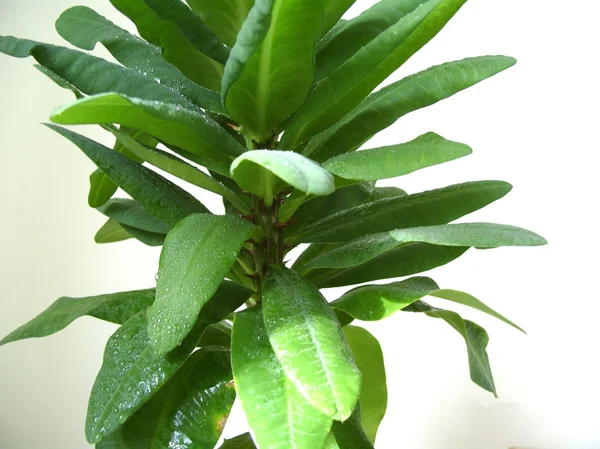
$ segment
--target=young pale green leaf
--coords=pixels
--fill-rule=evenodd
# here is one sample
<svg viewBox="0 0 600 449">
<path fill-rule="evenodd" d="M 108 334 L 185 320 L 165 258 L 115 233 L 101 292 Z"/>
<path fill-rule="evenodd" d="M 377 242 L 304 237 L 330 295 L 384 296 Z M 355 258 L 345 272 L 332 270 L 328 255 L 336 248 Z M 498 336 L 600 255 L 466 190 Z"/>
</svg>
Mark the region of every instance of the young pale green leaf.
<svg viewBox="0 0 600 449">
<path fill-rule="evenodd" d="M 428 133 L 408 143 L 343 154 L 324 162 L 323 167 L 333 174 L 342 178 L 365 181 L 374 181 L 391 178 L 408 174 L 418 170 L 454 160 L 471 154 L 472 150 L 469 146 L 447 140 L 434 133 Z"/>
<path fill-rule="evenodd" d="M 62 107 L 53 112 L 51 119 L 54 123 L 66 125 L 89 124 L 98 124 L 109 125 L 115 123 L 145 132 L 164 142 L 180 147 L 203 158 L 203 163 L 207 168 L 223 171 L 223 166 L 228 166 L 233 158 L 245 152 L 243 147 L 221 127 L 201 111 L 193 110 L 170 104 L 130 97 L 112 93 L 108 93 L 82 99 Z"/>
<path fill-rule="evenodd" d="M 203 21 L 217 36 L 223 43 L 229 47 L 233 47 L 236 41 L 240 30 L 249 13 L 255 2 L 254 0 L 222 0 L 218 1 L 210 0 L 185 0 L 195 14 L 199 16 Z"/>
<path fill-rule="evenodd" d="M 230 116 L 243 126 L 256 142 L 264 142 L 272 137 L 273 130 L 281 122 L 295 112 L 305 99 L 313 84 L 315 68 L 315 46 L 321 31 L 323 16 L 327 2 L 320 0 L 256 0 L 255 4 L 243 25 L 225 68 L 222 87 L 223 102 Z"/>
<path fill-rule="evenodd" d="M 406 244 L 418 242 L 444 246 L 490 248 L 495 248 L 509 246 L 540 246 L 548 243 L 540 236 L 530 231 L 512 226 L 484 223 L 462 223 L 456 224 L 400 229 L 382 233 L 368 235 L 337 246 L 329 251 L 315 258 L 302 267 L 303 269 L 326 268 L 346 268 L 362 264 L 380 255 Z"/>
<path fill-rule="evenodd" d="M 464 320 L 460 315 L 454 312 L 435 308 L 422 301 L 418 301 L 403 309 L 408 312 L 415 312 L 424 313 L 431 317 L 443 319 L 463 337 L 466 343 L 467 347 L 471 380 L 477 385 L 492 393 L 497 397 L 497 393 L 486 349 L 490 338 L 484 328 L 468 320 Z"/>
<path fill-rule="evenodd" d="M 54 302 L 49 308 L 30 321 L 9 334 L 0 341 L 1 345 L 24 339 L 49 336 L 65 328 L 75 320 L 86 315 L 119 324 L 123 323 L 133 316 L 150 306 L 154 302 L 155 289 L 142 290 L 101 295 L 84 298 L 77 298 L 63 297 Z"/>
<path fill-rule="evenodd" d="M 56 22 L 56 28 L 59 34 L 66 40 L 77 47 L 92 51 L 99 42 L 112 54 L 115 59 L 125 66 L 142 74 L 149 77 L 154 81 L 177 91 L 198 106 L 210 111 L 221 114 L 225 113 L 218 93 L 200 86 L 191 81 L 174 66 L 167 62 L 163 57 L 160 49 L 131 34 L 113 23 L 90 8 L 83 6 L 76 6 L 65 11 Z"/>
<path fill-rule="evenodd" d="M 138 314 L 122 325 L 109 340 L 105 351 L 103 365 L 97 377 L 91 394 L 86 425 L 86 437 L 90 443 L 96 443 L 117 429 L 161 388 L 165 383 L 183 364 L 195 347 L 207 326 L 218 322 L 234 311 L 246 301 L 250 294 L 248 290 L 229 282 L 224 282 L 204 308 L 191 333 L 177 349 L 165 355 L 157 355 L 154 351 L 147 331 L 148 326 L 145 312 Z"/>
<path fill-rule="evenodd" d="M 113 5 L 136 24 L 139 33 L 147 41 L 162 48 L 164 58 L 174 65 L 193 81 L 215 91 L 219 91 L 223 67 L 228 57 L 228 49 L 223 45 L 212 31 L 180 0 L 110 0 Z"/>
<path fill-rule="evenodd" d="M 322 447 L 329 432 L 332 420 L 316 409 L 305 400 L 288 378 L 272 348 L 265 327 L 262 311 L 257 306 L 236 314 L 233 326 L 231 356 L 235 387 L 258 448 L 314 449 Z"/>
<path fill-rule="evenodd" d="M 224 443 L 218 449 L 256 449 L 250 433 L 244 433 L 246 434 L 239 435 L 231 439 L 225 439 Z"/>
<path fill-rule="evenodd" d="M 360 414 L 363 429 L 370 442 L 374 443 L 379 426 L 385 414 L 387 406 L 387 382 L 383 354 L 379 343 L 373 335 L 363 328 L 354 326 L 348 326 L 344 328 L 344 333 L 354 356 L 357 365 L 361 372 L 363 381 L 360 397 Z"/>
<path fill-rule="evenodd" d="M 356 366 L 336 316 L 327 302 L 315 288 L 294 272 L 283 267 L 270 266 L 263 287 L 263 309 L 265 325 L 272 346 L 287 376 L 306 400 L 323 413 L 334 419 L 343 421 L 349 418 L 358 400 L 361 384 L 361 374 Z"/>
<path fill-rule="evenodd" d="M 342 211 L 311 223 L 288 237 L 289 241 L 295 243 L 332 243 L 348 241 L 365 235 L 419 226 L 431 226 L 445 224 L 478 210 L 503 197 L 511 190 L 510 184 L 499 181 L 482 181 L 456 185 L 412 195 L 386 198 Z"/>
<path fill-rule="evenodd" d="M 113 219 L 108 219 L 105 223 L 97 232 L 94 237 L 94 241 L 99 244 L 103 244 L 114 243 L 124 241 L 133 238 L 133 236 L 127 232 L 119 222 Z"/>
<path fill-rule="evenodd" d="M 96 446 L 100 449 L 121 448 L 129 448 L 134 449 L 179 447 L 205 449 L 213 449 L 219 439 L 230 412 L 235 397 L 228 351 L 211 349 L 203 349 L 191 355 L 181 368 L 156 394 L 125 422 L 118 430 L 107 437 Z"/>
<path fill-rule="evenodd" d="M 288 185 L 290 185 L 303 193 L 319 196 L 329 195 L 335 191 L 335 185 L 333 176 L 316 163 L 297 153 L 267 150 L 248 151 L 237 158 L 231 165 L 231 175 L 241 188 L 263 198 L 267 206 L 271 205 L 275 196 Z"/>
<path fill-rule="evenodd" d="M 323 24 L 321 34 L 322 37 L 329 32 L 338 22 L 344 14 L 357 0 L 329 0 L 326 7 L 324 15 Z M 317 58 L 317 69 L 319 69 L 319 64 Z"/>
<path fill-rule="evenodd" d="M 183 220 L 169 232 L 166 238 L 160 260 L 156 301 L 148 311 L 149 333 L 155 351 L 159 354 L 165 354 L 178 346 L 192 329 L 202 308 L 213 295 L 233 265 L 240 250 L 255 228 L 251 223 L 233 215 L 219 216 L 204 214 L 194 214 Z"/>
<path fill-rule="evenodd" d="M 98 208 L 97 210 L 108 217 L 116 220 L 120 223 L 128 226 L 151 232 L 165 234 L 170 230 L 169 226 L 145 210 L 135 200 L 120 198 L 116 198 L 108 201 L 105 205 Z"/>
<path fill-rule="evenodd" d="M 187 216 L 199 212 L 207 212 L 206 208 L 198 201 L 188 193 L 161 176 L 100 144 L 93 141 L 83 136 L 63 128 L 52 125 L 47 126 L 73 142 L 102 170 L 118 185 L 147 211 L 171 227 Z"/>
<path fill-rule="evenodd" d="M 434 104 L 474 85 L 513 66 L 516 62 L 513 58 L 502 56 L 486 56 L 452 62 L 430 68 L 392 84 L 371 95 L 340 121 L 310 141 L 302 153 L 320 162 L 338 155 L 356 150 L 378 132 L 388 127 L 406 114 Z"/>
<path fill-rule="evenodd" d="M 372 443 L 361 426 L 361 418 L 362 404 L 358 404 L 352 416 L 345 422 L 334 422 L 331 429 L 331 432 L 323 449 L 374 449 Z"/>
<path fill-rule="evenodd" d="M 406 9 L 394 5 L 390 8 L 401 13 L 388 12 L 386 17 L 390 18 L 387 29 L 374 35 L 372 40 L 366 44 L 354 37 L 350 46 L 350 57 L 334 70 L 313 89 L 308 99 L 290 121 L 282 142 L 282 149 L 291 149 L 331 126 L 351 111 L 381 83 L 441 30 L 466 0 L 411 0 L 402 2 Z M 353 29 L 349 24 L 335 37 L 344 36 L 347 31 Z M 335 44 L 332 49 L 333 54 L 337 54 L 339 50 Z"/>
</svg>

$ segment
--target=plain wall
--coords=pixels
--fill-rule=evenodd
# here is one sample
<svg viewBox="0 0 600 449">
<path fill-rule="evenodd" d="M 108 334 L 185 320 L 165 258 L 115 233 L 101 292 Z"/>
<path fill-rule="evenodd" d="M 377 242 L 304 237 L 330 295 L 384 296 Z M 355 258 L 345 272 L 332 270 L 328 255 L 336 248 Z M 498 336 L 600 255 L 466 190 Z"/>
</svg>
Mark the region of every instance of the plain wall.
<svg viewBox="0 0 600 449">
<path fill-rule="evenodd" d="M 519 58 L 518 66 L 433 107 L 409 115 L 375 138 L 368 147 L 400 143 L 430 130 L 474 147 L 473 156 L 385 183 L 414 192 L 472 180 L 503 179 L 516 186 L 508 197 L 467 219 L 518 225 L 537 231 L 549 240 L 547 248 L 470 251 L 456 262 L 428 273 L 443 287 L 469 291 L 526 329 L 526 336 L 480 313 L 465 309 L 463 315 L 486 327 L 491 337 L 489 352 L 500 397 L 496 399 L 470 382 L 465 346 L 459 335 L 443 323 L 421 316 L 400 313 L 380 323 L 364 325 L 381 340 L 386 357 L 390 404 L 378 438 L 377 449 L 506 449 L 511 446 L 576 449 L 600 449 L 599 297 L 595 282 L 598 276 L 598 99 L 598 3 L 591 0 L 471 0 L 439 36 L 392 77 L 391 81 L 444 61 L 485 54 L 507 54 Z M 71 100 L 71 93 L 60 89 L 31 67 L 32 60 L 16 60 L 0 54 L 0 280 L 0 334 L 5 335 L 46 308 L 61 295 L 82 296 L 148 287 L 154 283 L 159 251 L 131 241 L 113 245 L 96 245 L 92 238 L 104 219 L 87 205 L 88 176 L 95 167 L 73 145 L 40 125 L 54 108 Z M 88 395 L 101 362 L 104 343 L 116 326 L 84 317 L 62 332 L 46 339 L 22 341 L 0 348 L 0 449 L 86 449 L 83 431 Z M 0 0 L 0 32 L 60 44 L 52 23 L 74 0 Z M 121 25 L 132 28 L 105 0 L 80 0 Z M 231 435 L 243 430 L 243 419 L 237 410 L 226 432 Z M 108 137 L 92 127 L 87 134 L 109 144 Z M 353 14 L 375 2 L 359 0 Z M 208 205 L 218 210 L 216 198 L 206 195 Z M 341 292 L 333 289 L 326 294 L 333 299 Z"/>
</svg>

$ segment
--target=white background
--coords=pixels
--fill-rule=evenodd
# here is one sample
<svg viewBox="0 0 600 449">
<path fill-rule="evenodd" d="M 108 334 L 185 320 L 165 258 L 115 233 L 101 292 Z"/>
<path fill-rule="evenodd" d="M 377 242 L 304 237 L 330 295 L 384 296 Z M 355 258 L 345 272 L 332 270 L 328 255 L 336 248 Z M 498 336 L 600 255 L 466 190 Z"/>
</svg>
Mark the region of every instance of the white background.
<svg viewBox="0 0 600 449">
<path fill-rule="evenodd" d="M 381 340 L 386 356 L 391 402 L 378 439 L 377 449 L 506 449 L 511 446 L 576 449 L 600 449 L 599 333 L 598 244 L 598 65 L 598 2 L 590 0 L 471 0 L 441 34 L 397 73 L 392 80 L 445 61 L 486 54 L 506 54 L 519 58 L 517 67 L 431 108 L 411 114 L 377 137 L 369 146 L 399 143 L 431 130 L 475 148 L 471 157 L 392 181 L 411 193 L 470 180 L 503 179 L 516 186 L 509 196 L 468 219 L 509 223 L 535 230 L 551 241 L 547 248 L 471 251 L 458 261 L 429 273 L 444 288 L 462 289 L 475 295 L 528 330 L 527 336 L 476 312 L 467 311 L 463 314 L 486 327 L 491 337 L 489 351 L 500 397 L 497 401 L 469 381 L 465 346 L 459 335 L 443 323 L 425 317 L 400 314 L 368 328 Z M 104 218 L 86 206 L 88 175 L 94 167 L 74 146 L 38 124 L 46 120 L 52 109 L 72 99 L 31 67 L 31 62 L 0 56 L 0 269 L 0 332 L 3 336 L 45 308 L 61 295 L 78 296 L 149 287 L 154 281 L 159 251 L 133 242 L 104 246 L 95 245 L 92 237 Z M 59 334 L 45 339 L 20 342 L 0 348 L 0 449 L 86 449 L 83 431 L 88 393 L 101 363 L 103 344 L 116 327 L 85 317 Z M 0 33 L 60 43 L 52 25 L 62 10 L 77 4 L 72 0 L 0 0 Z M 129 22 L 111 9 L 108 0 L 80 0 L 130 30 Z M 227 432 L 232 435 L 243 429 L 243 419 L 236 413 Z M 375 2 L 358 0 L 354 13 Z M 109 144 L 107 138 L 94 129 L 89 134 Z M 217 211 L 216 197 L 203 197 Z"/>
</svg>

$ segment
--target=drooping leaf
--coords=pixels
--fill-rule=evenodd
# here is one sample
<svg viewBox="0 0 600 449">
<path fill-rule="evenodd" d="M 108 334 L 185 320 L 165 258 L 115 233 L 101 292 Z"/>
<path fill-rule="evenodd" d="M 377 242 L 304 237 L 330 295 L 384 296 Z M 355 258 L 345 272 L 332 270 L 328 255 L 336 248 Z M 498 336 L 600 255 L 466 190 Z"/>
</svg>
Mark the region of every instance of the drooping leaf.
<svg viewBox="0 0 600 449">
<path fill-rule="evenodd" d="M 272 346 L 287 376 L 306 400 L 323 413 L 332 418 L 343 421 L 349 418 L 358 400 L 361 382 L 360 372 L 356 366 L 337 318 L 327 302 L 316 289 L 291 270 L 277 266 L 270 266 L 263 287 L 263 309 L 265 325 Z"/>
<path fill-rule="evenodd" d="M 163 448 L 186 448 L 213 449 L 218 441 L 228 417 L 235 397 L 228 351 L 211 349 L 203 349 L 194 353 L 157 393 L 135 413 L 115 432 L 103 440 L 97 447 L 103 449 L 123 448 L 134 449 Z"/>
<path fill-rule="evenodd" d="M 348 326 L 344 328 L 344 333 L 354 356 L 357 365 L 361 372 L 363 381 L 360 397 L 360 419 L 362 427 L 370 442 L 374 443 L 379 426 L 385 414 L 387 406 L 387 382 L 383 354 L 379 343 L 373 335 L 363 328 L 354 326 Z"/>
<path fill-rule="evenodd" d="M 218 449 L 256 449 L 256 446 L 255 446 L 251 436 L 249 433 L 244 433 L 246 434 L 239 435 L 231 439 L 225 439 L 224 443 Z"/>
<path fill-rule="evenodd" d="M 308 99 L 290 121 L 282 142 L 282 149 L 291 149 L 332 125 L 351 111 L 381 83 L 438 33 L 467 0 L 431 0 L 424 2 L 420 0 L 401 1 L 405 9 L 393 4 L 386 15 L 389 26 L 383 31 L 373 36 L 372 40 L 366 43 L 353 37 L 348 57 L 312 90 Z M 343 36 L 353 26 L 346 26 L 336 37 Z M 340 51 L 334 44 L 332 51 L 336 54 Z"/>
<path fill-rule="evenodd" d="M 329 431 L 332 421 L 306 401 L 287 377 L 271 345 L 264 325 L 262 312 L 259 307 L 254 307 L 236 314 L 233 327 L 231 355 L 235 387 L 256 442 L 259 448 L 313 449 L 322 447 Z"/>
<path fill-rule="evenodd" d="M 403 79 L 384 88 L 366 98 L 362 103 L 340 121 L 310 141 L 302 153 L 317 161 L 321 162 L 335 156 L 355 150 L 377 133 L 391 125 L 404 115 L 436 103 L 476 84 L 513 66 L 516 62 L 513 58 L 502 56 L 486 56 L 452 62 L 436 66 Z"/>
<path fill-rule="evenodd" d="M 329 0 L 327 6 L 325 10 L 322 30 L 320 35 L 323 36 L 329 32 L 338 22 L 344 14 L 357 0 Z M 317 61 L 317 69 L 319 68 L 318 59 Z"/>
<path fill-rule="evenodd" d="M 97 377 L 91 394 L 86 425 L 86 437 L 90 443 L 96 443 L 114 431 L 160 389 L 165 383 L 182 365 L 196 346 L 202 334 L 208 325 L 219 322 L 243 304 L 250 294 L 248 290 L 229 282 L 224 282 L 204 308 L 191 333 L 178 348 L 166 355 L 157 355 L 153 350 L 147 330 L 148 326 L 145 312 L 138 314 L 122 325 L 109 340 L 105 351 L 103 365 Z"/>
<path fill-rule="evenodd" d="M 100 124 L 109 125 L 115 123 L 145 132 L 164 142 L 180 147 L 203 158 L 202 162 L 208 168 L 223 171 L 222 165 L 228 166 L 233 157 L 243 154 L 244 150 L 236 140 L 201 111 L 196 111 L 179 106 L 109 93 L 86 98 L 59 108 L 51 116 L 52 122 L 65 125 L 88 124 Z"/>
<path fill-rule="evenodd" d="M 446 225 L 421 227 L 402 229 L 381 233 L 368 235 L 337 246 L 329 251 L 315 258 L 306 264 L 302 269 L 327 268 L 346 268 L 362 264 L 380 255 L 406 244 L 418 242 L 444 246 L 490 248 L 496 248 L 506 246 L 538 246 L 547 244 L 545 239 L 530 231 L 512 226 L 484 223 L 463 223 Z"/>
<path fill-rule="evenodd" d="M 192 11 L 200 17 L 203 21 L 217 36 L 225 45 L 232 47 L 235 43 L 240 30 L 250 11 L 254 4 L 254 0 L 222 0 L 218 1 L 210 0 L 186 0 Z"/>
<path fill-rule="evenodd" d="M 125 66 L 149 77 L 154 81 L 177 91 L 198 106 L 213 112 L 221 114 L 225 112 L 218 93 L 200 86 L 191 81 L 174 66 L 167 62 L 162 56 L 160 49 L 129 33 L 88 7 L 82 6 L 75 6 L 65 11 L 56 22 L 56 28 L 59 34 L 66 40 L 77 47 L 87 50 L 93 50 L 98 43 L 102 44 L 112 55 L 118 61 Z"/>
<path fill-rule="evenodd" d="M 105 223 L 97 232 L 94 238 L 95 242 L 99 244 L 103 244 L 114 243 L 124 241 L 133 238 L 133 236 L 127 232 L 119 222 L 113 219 L 108 219 Z"/>
<path fill-rule="evenodd" d="M 233 215 L 219 216 L 204 214 L 194 214 L 183 220 L 169 232 L 166 238 L 160 260 L 156 301 L 148 311 L 149 334 L 155 351 L 159 354 L 165 354 L 178 346 L 192 329 L 202 308 L 213 295 L 233 265 L 240 250 L 255 228 L 251 223 Z"/>
<path fill-rule="evenodd" d="M 327 2 L 319 0 L 257 0 L 243 25 L 225 68 L 222 87 L 223 102 L 230 116 L 243 126 L 256 142 L 263 143 L 272 137 L 273 131 L 278 124 L 295 112 L 305 99 L 313 83 L 314 75 L 315 46 L 321 30 L 324 12 Z"/>
<path fill-rule="evenodd" d="M 428 133 L 410 142 L 403 144 L 343 154 L 324 162 L 323 167 L 335 175 L 347 179 L 366 181 L 375 181 L 405 175 L 424 168 L 450 161 L 471 154 L 472 150 L 466 145 L 450 141 L 434 133 Z"/>
<path fill-rule="evenodd" d="M 139 33 L 147 41 L 162 48 L 164 58 L 174 65 L 193 81 L 208 88 L 218 92 L 223 68 L 228 56 L 228 50 L 219 40 L 213 32 L 180 0 L 110 0 L 113 5 L 136 24 Z"/>
<path fill-rule="evenodd" d="M 101 169 L 120 187 L 150 213 L 167 224 L 173 226 L 188 215 L 199 212 L 207 212 L 206 208 L 192 196 L 174 184 L 148 169 L 113 151 L 83 136 L 63 128 L 52 125 L 47 126 L 73 142 Z"/>
<path fill-rule="evenodd" d="M 267 206 L 271 205 L 274 197 L 288 185 L 308 194 L 319 196 L 329 195 L 335 191 L 334 177 L 318 164 L 297 153 L 267 150 L 247 151 L 231 164 L 231 175 L 241 188 L 263 198 Z"/>
<path fill-rule="evenodd" d="M 358 404 L 352 416 L 346 422 L 334 422 L 329 436 L 324 449 L 374 449 L 373 445 L 366 434 L 361 425 L 362 404 Z"/>
<path fill-rule="evenodd" d="M 108 294 L 82 298 L 61 297 L 42 313 L 30 321 L 9 334 L 0 341 L 0 345 L 28 338 L 36 338 L 48 336 L 60 331 L 77 319 L 84 316 L 90 316 L 115 323 L 122 324 L 130 318 L 151 305 L 154 301 L 155 289 L 149 289 Z"/>
<path fill-rule="evenodd" d="M 308 242 L 327 243 L 344 242 L 370 234 L 419 226 L 434 226 L 448 223 L 484 207 L 506 195 L 512 188 L 508 183 L 497 181 L 482 181 L 456 185 L 412 195 L 386 198 L 342 211 L 311 223 L 287 238 L 292 243 Z"/>
</svg>

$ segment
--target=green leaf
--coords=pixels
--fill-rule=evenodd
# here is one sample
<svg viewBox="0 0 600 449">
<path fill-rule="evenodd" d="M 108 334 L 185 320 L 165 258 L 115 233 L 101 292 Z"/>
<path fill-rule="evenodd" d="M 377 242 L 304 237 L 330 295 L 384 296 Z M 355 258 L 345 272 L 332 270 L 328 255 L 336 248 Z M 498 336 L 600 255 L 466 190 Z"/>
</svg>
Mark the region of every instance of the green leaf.
<svg viewBox="0 0 600 449">
<path fill-rule="evenodd" d="M 313 84 L 315 67 L 315 46 L 321 30 L 324 12 L 327 2 L 320 0 L 257 0 L 241 30 L 225 67 L 222 86 L 223 101 L 230 116 L 244 127 L 256 142 L 263 143 L 272 137 L 274 128 L 281 122 L 295 112 L 304 101 Z"/>
<path fill-rule="evenodd" d="M 384 88 L 366 98 L 362 103 L 340 121 L 310 141 L 303 151 L 304 154 L 319 162 L 324 161 L 334 156 L 356 150 L 378 132 L 390 126 L 400 118 L 409 113 L 436 103 L 478 83 L 513 66 L 516 62 L 513 58 L 502 56 L 486 56 L 452 62 L 436 66 L 403 79 Z"/>
<path fill-rule="evenodd" d="M 428 133 L 408 143 L 343 154 L 326 161 L 322 166 L 330 172 L 337 176 L 347 179 L 366 181 L 373 181 L 405 175 L 421 169 L 454 160 L 463 157 L 472 153 L 471 148 L 466 145 L 450 141 L 434 133 Z"/>
<path fill-rule="evenodd" d="M 235 386 L 258 448 L 314 449 L 322 447 L 329 431 L 332 420 L 307 403 L 295 387 L 288 379 L 269 342 L 264 323 L 262 312 L 259 307 L 253 307 L 235 315 L 233 328 L 231 356 Z"/>
<path fill-rule="evenodd" d="M 366 43 L 354 36 L 350 38 L 349 58 L 345 60 L 313 89 L 308 99 L 288 124 L 287 132 L 282 141 L 282 149 L 291 149 L 332 125 L 351 111 L 381 83 L 441 30 L 466 0 L 411 0 L 402 2 L 406 9 L 393 5 L 386 11 L 389 27 L 380 33 L 375 27 L 372 40 Z M 349 31 L 351 35 L 353 27 L 349 24 L 336 37 L 343 37 Z M 341 50 L 334 44 L 331 51 L 337 55 Z M 372 25 L 367 24 L 367 28 L 373 29 Z M 376 9 L 381 9 L 381 2 Z M 387 7 L 387 1 L 382 5 Z M 344 47 L 343 41 L 340 47 Z"/>
<path fill-rule="evenodd" d="M 374 449 L 374 448 L 361 426 L 361 412 L 362 404 L 359 404 L 356 408 L 351 418 L 344 422 L 334 422 L 332 426 L 331 433 L 327 441 L 324 449 Z"/>
<path fill-rule="evenodd" d="M 200 449 L 213 449 L 218 441 L 228 417 L 235 397 L 228 351 L 203 349 L 193 353 L 177 373 L 146 403 L 115 432 L 103 440 L 97 447 L 107 449 L 124 447 L 134 449 L 178 447 L 192 447 Z"/>
<path fill-rule="evenodd" d="M 231 166 L 231 175 L 241 188 L 264 199 L 267 206 L 271 205 L 275 196 L 288 185 L 308 194 L 320 196 L 329 195 L 335 191 L 334 177 L 318 164 L 296 153 L 270 150 L 248 151 L 236 159 Z"/>
<path fill-rule="evenodd" d="M 150 306 L 154 300 L 155 289 L 132 291 L 101 295 L 83 298 L 61 297 L 42 313 L 24 325 L 15 330 L 0 341 L 0 345 L 28 338 L 36 338 L 48 336 L 60 331 L 77 319 L 86 315 L 119 324 L 123 323 L 133 316 Z"/>
<path fill-rule="evenodd" d="M 166 355 L 157 355 L 153 350 L 147 330 L 148 326 L 145 312 L 138 314 L 122 325 L 109 340 L 105 351 L 103 365 L 97 377 L 91 394 L 86 425 L 86 437 L 90 443 L 95 443 L 118 428 L 161 388 L 165 383 L 182 365 L 196 346 L 202 334 L 208 325 L 219 322 L 239 307 L 250 295 L 249 291 L 230 282 L 224 282 L 204 308 L 194 327 L 193 331 L 177 349 Z"/>
<path fill-rule="evenodd" d="M 507 246 L 538 246 L 547 244 L 545 239 L 530 231 L 512 226 L 484 223 L 463 223 L 446 225 L 409 228 L 364 236 L 338 246 L 308 262 L 302 269 L 327 268 L 346 268 L 362 264 L 380 255 L 406 244 L 418 242 L 444 246 L 490 248 L 495 248 Z"/>
<path fill-rule="evenodd" d="M 149 334 L 155 351 L 159 354 L 165 354 L 179 345 L 190 331 L 203 307 L 212 296 L 233 265 L 240 250 L 255 228 L 251 223 L 233 215 L 217 216 L 205 214 L 195 214 L 183 220 L 169 232 L 166 238 L 160 260 L 158 277 L 156 302 L 148 311 Z"/>
<path fill-rule="evenodd" d="M 497 181 L 482 181 L 456 185 L 412 195 L 386 198 L 342 211 L 311 223 L 299 231 L 290 235 L 287 239 L 293 243 L 309 242 L 326 243 L 344 242 L 370 234 L 419 226 L 432 226 L 448 223 L 482 208 L 506 195 L 512 188 L 508 183 Z"/>
<path fill-rule="evenodd" d="M 255 446 L 251 436 L 248 432 L 237 436 L 232 439 L 225 439 L 224 443 L 218 449 L 256 449 L 256 446 Z"/>
<path fill-rule="evenodd" d="M 422 301 L 418 301 L 403 310 L 410 312 L 417 312 L 424 313 L 431 317 L 443 319 L 458 332 L 465 340 L 467 347 L 471 380 L 476 384 L 486 390 L 492 393 L 497 397 L 497 393 L 486 349 L 490 338 L 484 328 L 468 320 L 464 320 L 459 314 L 441 309 L 434 308 Z"/>
<path fill-rule="evenodd" d="M 231 323 L 227 321 L 223 321 L 223 322 L 212 325 L 206 328 L 198 345 L 200 347 L 210 347 L 225 348 L 229 349 L 231 346 Z"/>
<path fill-rule="evenodd" d="M 357 0 L 329 0 L 326 7 L 324 15 L 323 25 L 321 33 L 321 36 L 323 36 L 331 30 L 341 18 L 344 14 Z M 317 61 L 317 69 L 319 69 L 318 59 Z"/>
<path fill-rule="evenodd" d="M 113 219 L 109 219 L 97 232 L 94 238 L 95 242 L 99 244 L 103 244 L 114 243 L 124 241 L 133 238 L 133 236 L 127 232 L 119 222 Z"/>
<path fill-rule="evenodd" d="M 354 326 L 348 326 L 344 328 L 344 333 L 354 356 L 357 365 L 361 372 L 363 381 L 360 397 L 360 411 L 362 426 L 370 442 L 374 443 L 379 426 L 385 414 L 387 406 L 387 387 L 384 360 L 383 354 L 379 343 L 373 335 L 363 328 Z"/>
<path fill-rule="evenodd" d="M 228 56 L 228 50 L 218 39 L 214 33 L 180 0 L 110 0 L 113 5 L 136 24 L 139 33 L 147 41 L 162 48 L 164 58 L 177 67 L 191 80 L 212 90 L 219 91 L 222 71 Z"/>
<path fill-rule="evenodd" d="M 115 59 L 125 66 L 142 74 L 149 77 L 154 81 L 175 90 L 200 107 L 221 114 L 225 113 L 218 93 L 200 86 L 191 81 L 174 66 L 163 59 L 160 49 L 129 33 L 88 7 L 82 6 L 76 6 L 67 10 L 61 15 L 56 23 L 56 28 L 59 34 L 66 40 L 77 47 L 87 50 L 93 50 L 99 42 L 112 54 Z"/>
<path fill-rule="evenodd" d="M 270 266 L 263 287 L 263 309 L 265 325 L 270 341 L 286 375 L 306 400 L 323 413 L 334 419 L 343 421 L 349 418 L 358 400 L 361 383 L 361 375 L 355 364 L 339 323 L 328 303 L 318 291 L 301 277 L 290 270 L 280 266 Z"/>
<path fill-rule="evenodd" d="M 116 198 L 109 201 L 103 206 L 99 207 L 98 210 L 108 217 L 116 220 L 120 223 L 132 227 L 156 233 L 166 234 L 171 228 L 144 209 L 135 201 L 130 199 Z"/>
<path fill-rule="evenodd" d="M 147 245 L 153 247 L 162 246 L 166 237 L 166 234 L 156 233 L 133 227 L 123 224 L 121 224 L 124 230 L 134 237 L 134 238 Z"/>
<path fill-rule="evenodd" d="M 187 216 L 194 213 L 208 211 L 205 207 L 192 196 L 174 184 L 148 169 L 113 151 L 83 136 L 63 128 L 52 125 L 46 125 L 51 129 L 64 136 L 75 144 L 102 170 L 120 187 L 150 213 L 170 226 L 174 225 Z"/>
<path fill-rule="evenodd" d="M 66 125 L 87 124 L 101 124 L 108 125 L 115 123 L 145 132 L 164 142 L 180 147 L 203 158 L 204 165 L 212 169 L 223 170 L 220 165 L 229 165 L 233 157 L 240 155 L 245 151 L 238 142 L 204 113 L 179 106 L 109 93 L 83 99 L 57 109 L 51 116 L 51 120 L 55 123 Z"/>
<path fill-rule="evenodd" d="M 217 36 L 225 45 L 232 47 L 235 43 L 239 32 L 250 11 L 254 4 L 254 0 L 222 0 L 218 1 L 210 0 L 185 0 L 195 14 L 199 16 L 203 21 Z"/>
</svg>

